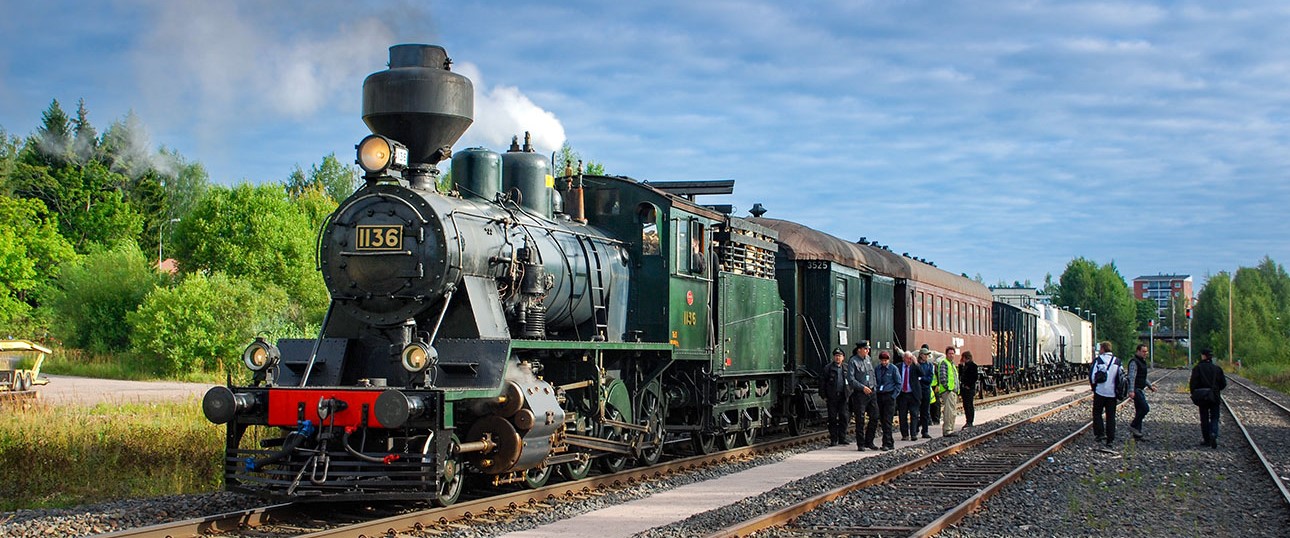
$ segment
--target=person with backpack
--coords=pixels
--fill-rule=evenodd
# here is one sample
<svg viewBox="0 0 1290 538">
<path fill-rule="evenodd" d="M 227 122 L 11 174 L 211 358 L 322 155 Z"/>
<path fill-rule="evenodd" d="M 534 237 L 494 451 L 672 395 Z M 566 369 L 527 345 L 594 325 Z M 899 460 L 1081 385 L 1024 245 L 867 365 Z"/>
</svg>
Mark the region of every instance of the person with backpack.
<svg viewBox="0 0 1290 538">
<path fill-rule="evenodd" d="M 1202 350 L 1200 360 L 1192 371 L 1189 386 L 1193 403 L 1199 407 L 1201 431 L 1203 436 L 1203 440 L 1200 446 L 1208 446 L 1216 449 L 1219 431 L 1221 392 L 1227 385 L 1225 374 L 1221 368 L 1213 363 L 1213 351 L 1207 348 Z"/>
<path fill-rule="evenodd" d="M 1116 385 L 1122 372 L 1120 361 L 1112 354 L 1112 345 L 1108 340 L 1100 343 L 1100 353 L 1094 361 L 1090 374 L 1090 381 L 1093 392 L 1093 415 L 1092 422 L 1096 442 L 1104 442 L 1107 449 L 1112 449 L 1115 436 L 1115 421 L 1118 402 Z"/>
<path fill-rule="evenodd" d="M 1147 360 L 1149 351 L 1147 344 L 1139 344 L 1127 368 L 1128 372 L 1127 377 L 1129 382 L 1128 391 L 1133 398 L 1135 414 L 1129 428 L 1135 440 L 1144 440 L 1143 427 L 1143 420 L 1150 410 L 1145 395 L 1147 389 L 1155 393 L 1156 389 L 1148 380 L 1148 365 Z"/>
</svg>

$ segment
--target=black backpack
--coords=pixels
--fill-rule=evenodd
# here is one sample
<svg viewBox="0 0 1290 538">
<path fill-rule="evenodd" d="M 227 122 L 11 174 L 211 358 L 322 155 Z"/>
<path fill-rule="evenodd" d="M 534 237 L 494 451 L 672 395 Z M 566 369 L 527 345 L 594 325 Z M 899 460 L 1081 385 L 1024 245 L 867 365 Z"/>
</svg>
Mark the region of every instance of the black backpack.
<svg viewBox="0 0 1290 538">
<path fill-rule="evenodd" d="M 1114 387 L 1116 399 L 1122 401 L 1126 400 L 1128 396 L 1129 381 L 1126 369 L 1120 364 L 1118 360 L 1113 361 L 1117 366 L 1117 374 Z"/>
</svg>

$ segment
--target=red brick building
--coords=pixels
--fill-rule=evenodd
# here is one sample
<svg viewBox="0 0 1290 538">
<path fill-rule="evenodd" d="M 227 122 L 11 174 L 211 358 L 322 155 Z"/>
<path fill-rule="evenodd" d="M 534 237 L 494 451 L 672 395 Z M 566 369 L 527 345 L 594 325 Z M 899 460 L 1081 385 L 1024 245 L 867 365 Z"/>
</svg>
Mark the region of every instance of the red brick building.
<svg viewBox="0 0 1290 538">
<path fill-rule="evenodd" d="M 1158 315 L 1162 317 L 1167 315 L 1171 298 L 1188 299 L 1193 298 L 1193 278 L 1189 275 L 1162 275 L 1154 275 L 1140 276 L 1134 279 L 1133 284 L 1134 298 L 1139 299 L 1152 299 L 1157 303 Z"/>
</svg>

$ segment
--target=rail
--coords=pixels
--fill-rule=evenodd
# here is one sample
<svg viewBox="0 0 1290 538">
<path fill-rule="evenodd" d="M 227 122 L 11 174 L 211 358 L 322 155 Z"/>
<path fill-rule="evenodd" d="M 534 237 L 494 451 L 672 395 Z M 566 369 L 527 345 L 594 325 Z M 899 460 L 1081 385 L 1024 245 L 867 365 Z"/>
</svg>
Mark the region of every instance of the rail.
<svg viewBox="0 0 1290 538">
<path fill-rule="evenodd" d="M 1277 487 L 1286 503 L 1290 506 L 1290 493 L 1284 480 L 1266 453 L 1256 440 L 1255 436 L 1240 418 L 1225 397 L 1223 402 L 1228 412 L 1233 418 L 1243 435 L 1274 483 Z M 1266 396 L 1249 385 L 1237 378 L 1231 377 L 1236 383 L 1283 413 L 1281 416 L 1285 418 L 1290 422 L 1290 409 Z M 1281 463 L 1285 465 L 1290 465 L 1290 461 Z"/>
<path fill-rule="evenodd" d="M 783 526 L 804 515 L 816 510 L 853 492 L 884 483 L 933 465 L 973 447 L 987 442 L 1058 413 L 1084 403 L 1091 398 L 1090 394 L 1036 415 L 990 430 L 915 459 L 867 476 L 785 507 L 727 527 L 708 535 L 709 538 L 747 536 L 758 531 Z M 828 533 L 858 533 L 875 532 L 885 535 L 904 533 L 909 536 L 930 536 L 958 522 L 1007 485 L 1017 481 L 1030 469 L 1089 429 L 1092 424 L 1088 421 L 1076 430 L 1045 447 L 1031 453 L 1020 463 L 1012 462 L 1013 468 L 983 487 L 973 486 L 975 493 L 920 528 L 873 527 L 865 528 L 851 527 L 843 529 L 812 529 Z M 1171 372 L 1160 377 L 1156 381 L 1169 376 Z"/>
</svg>

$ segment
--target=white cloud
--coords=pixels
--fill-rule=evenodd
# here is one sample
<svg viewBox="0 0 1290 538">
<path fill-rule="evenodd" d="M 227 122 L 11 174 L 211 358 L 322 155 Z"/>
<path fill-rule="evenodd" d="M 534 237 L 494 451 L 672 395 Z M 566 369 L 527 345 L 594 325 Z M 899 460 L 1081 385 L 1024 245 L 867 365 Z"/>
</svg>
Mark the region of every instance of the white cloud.
<svg viewBox="0 0 1290 538">
<path fill-rule="evenodd" d="M 500 86 L 488 87 L 477 65 L 464 61 L 453 69 L 472 80 L 475 94 L 474 122 L 463 137 L 462 145 L 482 145 L 496 151 L 505 151 L 513 137 L 518 137 L 522 143 L 524 132 L 530 133 L 535 151 L 548 154 L 560 150 L 566 139 L 564 127 L 554 114 L 539 106 L 514 86 Z"/>
</svg>

